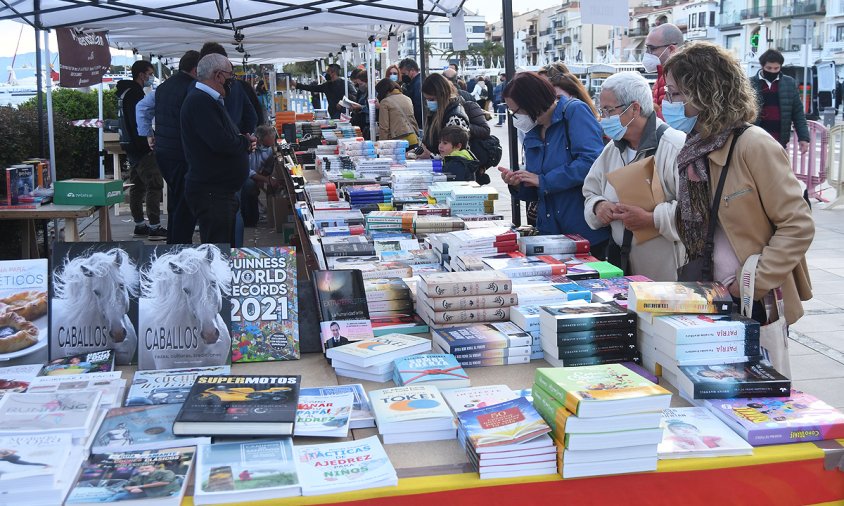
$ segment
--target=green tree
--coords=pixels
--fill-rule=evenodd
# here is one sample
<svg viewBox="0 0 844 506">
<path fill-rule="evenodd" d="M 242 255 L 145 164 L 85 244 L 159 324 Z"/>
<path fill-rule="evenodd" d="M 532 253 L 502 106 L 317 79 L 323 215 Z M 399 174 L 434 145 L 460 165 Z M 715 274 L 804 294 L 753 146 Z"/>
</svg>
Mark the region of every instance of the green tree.
<svg viewBox="0 0 844 506">
<path fill-rule="evenodd" d="M 503 44 L 486 40 L 478 46 L 476 50 L 478 55 L 482 56 L 484 60 L 484 65 L 487 69 L 491 67 L 496 59 L 504 56 L 505 50 Z"/>
</svg>

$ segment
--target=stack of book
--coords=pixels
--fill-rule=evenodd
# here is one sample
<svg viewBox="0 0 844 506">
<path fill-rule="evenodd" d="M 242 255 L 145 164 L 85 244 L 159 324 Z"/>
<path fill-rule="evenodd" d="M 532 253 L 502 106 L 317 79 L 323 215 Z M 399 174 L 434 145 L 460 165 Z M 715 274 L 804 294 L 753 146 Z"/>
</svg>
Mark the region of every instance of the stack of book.
<svg viewBox="0 0 844 506">
<path fill-rule="evenodd" d="M 365 227 L 361 225 L 354 225 L 350 226 L 324 227 L 317 230 L 319 237 L 334 237 L 338 236 L 361 235 L 365 234 Z"/>
<path fill-rule="evenodd" d="M 320 228 L 342 226 L 365 225 L 365 220 L 364 215 L 358 210 L 351 210 L 347 211 L 341 210 L 333 210 L 329 211 L 314 211 L 312 216 L 316 227 Z"/>
<path fill-rule="evenodd" d="M 663 437 L 658 447 L 658 456 L 660 460 L 669 459 L 749 455 L 753 454 L 753 448 L 733 430 L 707 410 L 699 407 L 666 408 L 662 414 Z"/>
<path fill-rule="evenodd" d="M 81 374 L 40 376 L 33 379 L 26 393 L 58 393 L 71 391 L 92 390 L 101 392 L 100 408 L 107 409 L 121 406 L 127 380 L 122 379 L 120 371 Z"/>
<path fill-rule="evenodd" d="M 498 199 L 498 192 L 490 186 L 485 186 L 480 188 L 468 187 L 457 187 L 453 189 L 450 194 L 445 200 L 451 210 L 451 215 L 466 214 L 470 215 L 485 214 L 492 214 L 494 211 L 494 201 Z"/>
<path fill-rule="evenodd" d="M 447 354 L 418 354 L 394 360 L 394 371 L 393 380 L 397 386 L 403 386 L 422 385 L 435 386 L 442 390 L 454 388 L 464 388 L 470 386 L 469 376 L 453 355 Z"/>
<path fill-rule="evenodd" d="M 311 203 L 313 212 L 319 211 L 323 212 L 338 211 L 350 211 L 351 209 L 350 203 L 344 200 L 337 201 L 314 201 Z"/>
<path fill-rule="evenodd" d="M 303 495 L 308 496 L 354 491 L 370 488 L 395 486 L 399 483 L 396 472 L 376 435 L 359 440 L 313 445 L 298 445 L 293 448 L 293 459 Z"/>
<path fill-rule="evenodd" d="M 366 215 L 366 232 L 371 233 L 377 231 L 412 231 L 415 213 L 407 211 L 372 211 Z"/>
<path fill-rule="evenodd" d="M 435 352 L 453 355 L 463 368 L 528 363 L 532 353 L 532 337 L 510 322 L 501 322 L 439 329 L 432 331 L 432 338 Z"/>
<path fill-rule="evenodd" d="M 334 257 L 361 256 L 375 256 L 376 254 L 373 242 L 366 235 L 355 235 L 353 236 L 323 237 L 322 241 L 323 252 L 327 258 Z"/>
<path fill-rule="evenodd" d="M 517 298 L 511 295 L 512 287 L 511 281 L 507 276 L 495 271 L 480 271 L 482 272 L 434 273 L 421 274 L 416 293 L 416 312 L 432 328 L 441 328 L 468 323 L 504 322 L 510 320 L 510 307 L 517 303 Z"/>
<path fill-rule="evenodd" d="M 445 204 L 438 204 L 440 203 L 433 204 L 426 203 L 422 204 L 408 204 L 402 207 L 404 211 L 414 212 L 421 216 L 429 215 L 442 216 L 450 216 L 450 208 Z"/>
<path fill-rule="evenodd" d="M 576 368 L 537 368 L 532 391 L 535 407 L 553 429 L 552 435 L 560 449 L 558 457 L 563 478 L 650 471 L 656 470 L 657 448 L 662 439 L 661 412 L 670 406 L 671 393 L 619 364 L 611 364 Z"/>
<path fill-rule="evenodd" d="M 465 224 L 463 220 L 455 216 L 417 215 L 413 223 L 413 232 L 419 235 L 423 234 L 440 233 L 465 229 Z"/>
<path fill-rule="evenodd" d="M 358 208 L 367 204 L 392 203 L 392 190 L 390 187 L 377 185 L 365 185 L 363 186 L 352 186 L 344 189 L 345 196 L 353 208 Z"/>
<path fill-rule="evenodd" d="M 426 248 L 407 251 L 402 250 L 398 251 L 383 251 L 378 254 L 383 261 L 399 261 L 410 265 L 414 272 L 416 274 L 423 270 L 430 272 L 431 271 L 437 272 L 442 271 L 440 261 L 435 252 Z"/>
<path fill-rule="evenodd" d="M 0 478 L 0 502 L 7 505 L 50 506 L 63 503 L 85 457 L 86 452 L 82 447 L 74 446 L 71 436 L 65 433 L 46 433 L 9 436 L 0 436 L 0 445 L 4 452 L 4 459 L 7 463 Z"/>
<path fill-rule="evenodd" d="M 557 472 L 556 457 L 557 451 L 551 438 L 547 434 L 552 430 L 528 400 L 523 397 L 487 406 L 467 410 L 458 414 L 459 426 L 458 430 L 463 436 L 469 461 L 479 473 L 481 479 L 503 478 L 553 474 Z"/>
<path fill-rule="evenodd" d="M 630 282 L 650 282 L 651 280 L 644 276 L 638 275 L 627 276 L 604 279 L 583 279 L 575 281 L 581 287 L 588 290 L 592 293 L 592 300 L 596 302 L 607 302 L 614 301 L 623 307 L 627 307 L 627 299 Z"/>
<path fill-rule="evenodd" d="M 445 203 L 446 199 L 450 197 L 454 189 L 467 188 L 480 188 L 480 185 L 473 181 L 444 181 L 433 183 L 427 192 L 427 195 L 432 198 L 438 203 Z"/>
<path fill-rule="evenodd" d="M 376 279 L 368 279 L 364 281 L 368 309 L 370 317 L 394 317 L 414 314 L 411 292 L 404 281 L 399 278 L 380 278 Z"/>
<path fill-rule="evenodd" d="M 93 442 L 93 437 L 106 413 L 101 407 L 102 392 L 97 390 L 80 390 L 68 392 L 25 393 L 13 392 L 6 393 L 0 400 L 0 417 L 3 421 L 3 425 L 0 429 L 0 436 L 39 435 L 66 433 L 71 437 L 73 444 L 88 450 Z"/>
<path fill-rule="evenodd" d="M 554 306 L 544 306 L 540 308 L 540 338 L 546 361 L 550 364 L 559 367 L 578 366 L 642 361 L 638 350 L 636 330 L 637 315 L 612 302 L 588 303 L 584 301 L 573 301 Z"/>
<path fill-rule="evenodd" d="M 319 201 L 339 201 L 339 195 L 335 183 L 331 182 L 325 182 L 323 183 L 309 183 L 305 185 L 305 191 L 312 202 Z"/>
<path fill-rule="evenodd" d="M 588 240 L 577 234 L 562 234 L 558 235 L 525 236 L 519 238 L 518 243 L 520 252 L 528 256 L 551 254 L 582 255 L 590 253 L 590 244 Z"/>
<path fill-rule="evenodd" d="M 476 256 L 481 257 L 517 251 L 517 233 L 508 227 L 500 226 L 469 230 L 465 230 L 428 236 L 426 240 L 439 257 L 446 270 L 471 270 L 464 267 L 459 268 L 455 261 L 458 257 L 469 256 Z"/>
<path fill-rule="evenodd" d="M 680 395 L 693 403 L 698 399 L 726 399 L 760 397 L 781 397 L 787 395 L 791 390 L 791 381 L 777 371 L 767 361 L 753 361 L 751 362 L 732 363 L 717 365 L 697 365 L 681 366 L 676 386 Z"/>
<path fill-rule="evenodd" d="M 453 416 L 438 388 L 430 385 L 410 385 L 380 390 L 371 391 L 370 396 L 378 430 L 384 444 L 445 440 L 455 439 L 456 435 Z"/>
<path fill-rule="evenodd" d="M 431 351 L 431 341 L 426 338 L 402 334 L 392 333 L 328 349 L 325 356 L 331 359 L 336 375 L 378 382 L 390 381 L 394 374 L 394 361 L 399 358 Z"/>
</svg>

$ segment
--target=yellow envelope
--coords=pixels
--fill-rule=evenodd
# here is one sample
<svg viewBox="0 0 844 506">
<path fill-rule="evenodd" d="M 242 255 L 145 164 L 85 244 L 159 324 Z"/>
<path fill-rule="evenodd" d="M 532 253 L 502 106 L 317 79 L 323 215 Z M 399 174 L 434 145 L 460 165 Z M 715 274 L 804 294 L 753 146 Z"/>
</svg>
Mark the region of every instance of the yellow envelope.
<svg viewBox="0 0 844 506">
<path fill-rule="evenodd" d="M 665 202 L 665 194 L 661 182 L 656 174 L 654 157 L 651 156 L 627 165 L 611 172 L 607 175 L 607 180 L 615 188 L 620 203 L 637 206 L 652 213 L 657 204 Z M 637 243 L 642 243 L 659 235 L 658 230 L 652 226 L 633 232 Z"/>
</svg>

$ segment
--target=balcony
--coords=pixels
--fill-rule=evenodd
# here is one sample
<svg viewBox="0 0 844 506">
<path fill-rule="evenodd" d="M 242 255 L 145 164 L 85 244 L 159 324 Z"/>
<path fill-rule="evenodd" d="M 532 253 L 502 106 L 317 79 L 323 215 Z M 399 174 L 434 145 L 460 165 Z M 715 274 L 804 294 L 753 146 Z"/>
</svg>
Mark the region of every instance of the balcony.
<svg viewBox="0 0 844 506">
<path fill-rule="evenodd" d="M 538 51 L 538 47 L 535 45 L 531 45 L 527 46 L 527 51 L 531 53 L 537 53 Z"/>
<path fill-rule="evenodd" d="M 553 30 L 551 27 L 544 29 L 540 32 L 540 36 L 546 36 L 551 34 Z"/>
<path fill-rule="evenodd" d="M 555 38 L 553 41 L 553 45 L 555 46 L 559 46 L 563 45 L 563 39 L 561 38 Z"/>
<path fill-rule="evenodd" d="M 761 18 L 770 18 L 772 13 L 773 8 L 766 6 L 756 6 L 756 7 L 740 10 L 740 17 L 742 21 L 751 20 L 755 20 Z"/>
<path fill-rule="evenodd" d="M 562 40 L 562 43 L 565 44 L 571 44 L 572 42 L 572 37 L 570 36 L 564 36 Z"/>
<path fill-rule="evenodd" d="M 823 0 L 810 0 L 806 1 L 801 1 L 787 2 L 783 4 L 774 5 L 772 16 L 774 18 L 785 18 L 799 16 L 825 15 L 826 9 Z"/>
<path fill-rule="evenodd" d="M 649 27 L 636 27 L 638 28 L 628 29 L 628 37 L 634 38 L 637 37 L 646 37 L 649 32 Z"/>
<path fill-rule="evenodd" d="M 553 28 L 559 30 L 559 29 L 563 29 L 565 26 L 565 22 L 561 20 L 554 21 Z"/>
<path fill-rule="evenodd" d="M 552 52 L 554 51 L 554 47 L 553 44 L 549 43 L 544 46 L 544 52 Z"/>
<path fill-rule="evenodd" d="M 739 27 L 742 19 L 740 11 L 731 11 L 729 12 L 723 12 L 719 14 L 719 18 L 717 26 L 721 30 Z"/>
<path fill-rule="evenodd" d="M 774 40 L 773 47 L 783 52 L 795 52 L 800 51 L 802 47 L 800 41 L 786 38 L 787 39 L 778 39 Z M 820 50 L 823 46 L 821 38 L 822 37 L 816 36 L 812 39 L 811 50 Z"/>
<path fill-rule="evenodd" d="M 824 44 L 822 55 L 824 57 L 830 57 L 835 54 L 844 51 L 844 40 L 837 40 L 833 37 Z"/>
<path fill-rule="evenodd" d="M 528 36 L 535 36 L 537 31 L 535 25 L 531 25 L 528 30 Z"/>
</svg>

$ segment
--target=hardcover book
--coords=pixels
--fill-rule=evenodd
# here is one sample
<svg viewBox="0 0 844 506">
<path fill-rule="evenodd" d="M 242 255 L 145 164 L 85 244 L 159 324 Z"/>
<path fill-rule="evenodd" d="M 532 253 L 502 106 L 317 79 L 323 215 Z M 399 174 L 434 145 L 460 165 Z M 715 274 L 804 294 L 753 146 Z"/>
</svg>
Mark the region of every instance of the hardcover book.
<svg viewBox="0 0 844 506">
<path fill-rule="evenodd" d="M 752 447 L 735 432 L 704 408 L 696 407 L 672 408 L 663 410 L 661 425 L 663 432 L 662 442 L 658 445 L 658 455 L 660 459 L 666 459 L 750 455 L 754 452 Z"/>
<path fill-rule="evenodd" d="M 155 371 L 136 371 L 126 398 L 125 406 L 136 406 L 166 404 L 183 404 L 186 398 L 198 376 L 226 375 L 230 374 L 230 366 L 226 365 L 177 369 L 167 369 Z"/>
<path fill-rule="evenodd" d="M 536 370 L 535 383 L 559 401 L 572 413 L 583 418 L 618 415 L 665 409 L 670 405 L 671 393 L 619 364 L 609 364 L 571 368 L 540 368 Z"/>
<path fill-rule="evenodd" d="M 164 404 L 160 405 L 124 407 L 109 409 L 93 440 L 91 453 L 102 453 L 131 450 L 147 450 L 180 446 L 190 446 L 200 444 L 210 444 L 210 437 L 180 437 L 173 434 L 172 427 L 176 417 L 181 408 L 179 404 Z"/>
<path fill-rule="evenodd" d="M 651 313 L 693 313 L 716 314 L 729 314 L 733 312 L 734 308 L 733 300 L 726 287 L 719 283 L 705 282 L 649 282 L 645 283 L 635 282 L 629 284 L 628 302 L 629 308 L 636 311 Z"/>
<path fill-rule="evenodd" d="M 512 284 L 509 277 L 502 273 L 492 271 L 479 273 L 467 272 L 431 273 L 421 274 L 417 287 L 429 297 L 450 297 L 484 295 L 503 294 L 511 294 Z"/>
<path fill-rule="evenodd" d="M 459 423 L 466 436 L 469 443 L 475 449 L 479 448 L 518 444 L 538 437 L 551 431 L 551 429 L 537 412 L 531 403 L 521 397 L 516 399 L 485 407 L 478 408 L 462 412 L 458 414 Z"/>
<path fill-rule="evenodd" d="M 583 301 L 574 301 L 554 306 L 541 306 L 540 311 L 540 328 L 547 329 L 553 333 L 583 331 L 612 328 L 634 328 L 638 319 L 636 313 L 628 311 L 614 302 L 599 302 L 587 303 Z"/>
<path fill-rule="evenodd" d="M 677 386 L 679 390 L 697 399 L 721 399 L 763 397 L 780 397 L 791 392 L 791 381 L 766 363 L 757 361 L 718 365 L 707 365 L 679 366 L 680 374 Z"/>
<path fill-rule="evenodd" d="M 395 470 L 376 435 L 362 440 L 294 447 L 294 460 L 302 491 L 302 495 L 307 496 L 342 492 L 397 485 L 398 481 Z"/>
<path fill-rule="evenodd" d="M 203 244 L 194 246 L 179 245 L 149 246 L 145 248 L 146 257 L 141 269 L 141 277 L 139 370 L 151 370 L 225 365 L 230 363 L 232 346 L 230 300 L 232 289 L 232 273 L 229 261 L 229 247 L 224 245 Z"/>
<path fill-rule="evenodd" d="M 320 393 L 309 389 L 302 389 L 299 396 L 294 433 L 295 436 L 340 437 L 346 437 L 348 433 L 351 413 L 354 402 L 354 394 L 350 391 L 331 394 Z"/>
<path fill-rule="evenodd" d="M 0 333 L 0 362 L 15 359 L 17 363 L 27 362 L 32 363 L 46 361 L 46 348 L 49 338 L 49 326 L 47 293 L 48 287 L 48 271 L 47 260 L 9 260 L 0 262 L 0 303 L 4 309 L 2 319 L 4 327 Z"/>
<path fill-rule="evenodd" d="M 385 335 L 351 343 L 348 345 L 329 349 L 325 352 L 327 357 L 341 363 L 351 364 L 362 368 L 393 362 L 396 358 L 431 351 L 431 341 L 426 338 L 402 334 L 393 333 Z"/>
<path fill-rule="evenodd" d="M 194 462 L 195 446 L 143 451 L 130 451 L 94 454 L 83 464 L 82 469 L 67 499 L 65 504 L 98 504 L 102 502 L 129 501 L 145 504 L 155 499 L 154 504 L 179 506 L 185 493 Z M 115 487 L 115 480 L 123 485 Z"/>
<path fill-rule="evenodd" d="M 300 359 L 298 316 L 298 300 L 296 262 L 296 251 L 294 247 L 235 248 L 231 250 L 232 283 L 231 306 L 232 348 L 232 362 L 252 362 Z"/>
<path fill-rule="evenodd" d="M 508 348 L 529 346 L 532 342 L 532 337 L 510 322 L 500 322 L 454 327 L 436 330 L 432 332 L 433 342 L 448 353 L 463 353 L 471 351 Z"/>
<path fill-rule="evenodd" d="M 823 401 L 809 394 L 792 389 L 788 397 L 757 397 L 745 399 L 705 400 L 703 405 L 753 446 L 844 438 L 844 414 Z"/>
<path fill-rule="evenodd" d="M 395 383 L 400 386 L 409 385 L 428 385 L 437 386 L 442 389 L 451 388 L 461 388 L 470 386 L 469 377 L 453 355 L 443 354 L 420 354 L 395 360 L 394 379 Z"/>
<path fill-rule="evenodd" d="M 295 421 L 301 376 L 243 376 L 231 375 L 227 376 L 198 376 L 173 426 L 173 432 L 177 435 L 230 435 L 249 434 L 253 436 L 282 436 L 292 435 Z"/>
<path fill-rule="evenodd" d="M 351 342 L 365 340 L 374 337 L 368 310 L 363 278 L 360 270 L 327 271 L 319 270 L 313 273 L 313 277 L 317 299 L 321 315 L 321 340 L 324 351 L 330 348 L 346 345 Z"/>
<path fill-rule="evenodd" d="M 417 310 L 418 313 L 424 311 L 423 317 L 430 323 L 438 324 L 442 325 L 447 324 L 460 324 L 486 322 L 505 322 L 509 320 L 510 316 L 510 307 L 505 307 L 485 309 L 448 311 L 435 312 L 421 297 L 418 299 Z"/>
<path fill-rule="evenodd" d="M 291 438 L 273 440 L 262 440 L 202 445 L 197 448 L 196 480 L 193 500 L 195 505 L 218 504 L 229 502 L 250 501 L 296 496 L 301 494 L 293 453 L 293 447 Z"/>
<path fill-rule="evenodd" d="M 114 243 L 57 243 L 52 254 L 52 282 L 50 316 L 50 355 L 52 359 L 111 349 L 115 351 L 117 365 L 137 364 L 139 338 L 137 333 L 138 325 L 139 266 L 142 248 L 141 241 Z"/>
<path fill-rule="evenodd" d="M 425 302 L 429 306 L 436 312 L 447 311 L 490 309 L 500 308 L 514 306 L 518 304 L 518 296 L 515 294 L 497 294 L 469 297 L 448 297 L 426 298 Z"/>
</svg>

